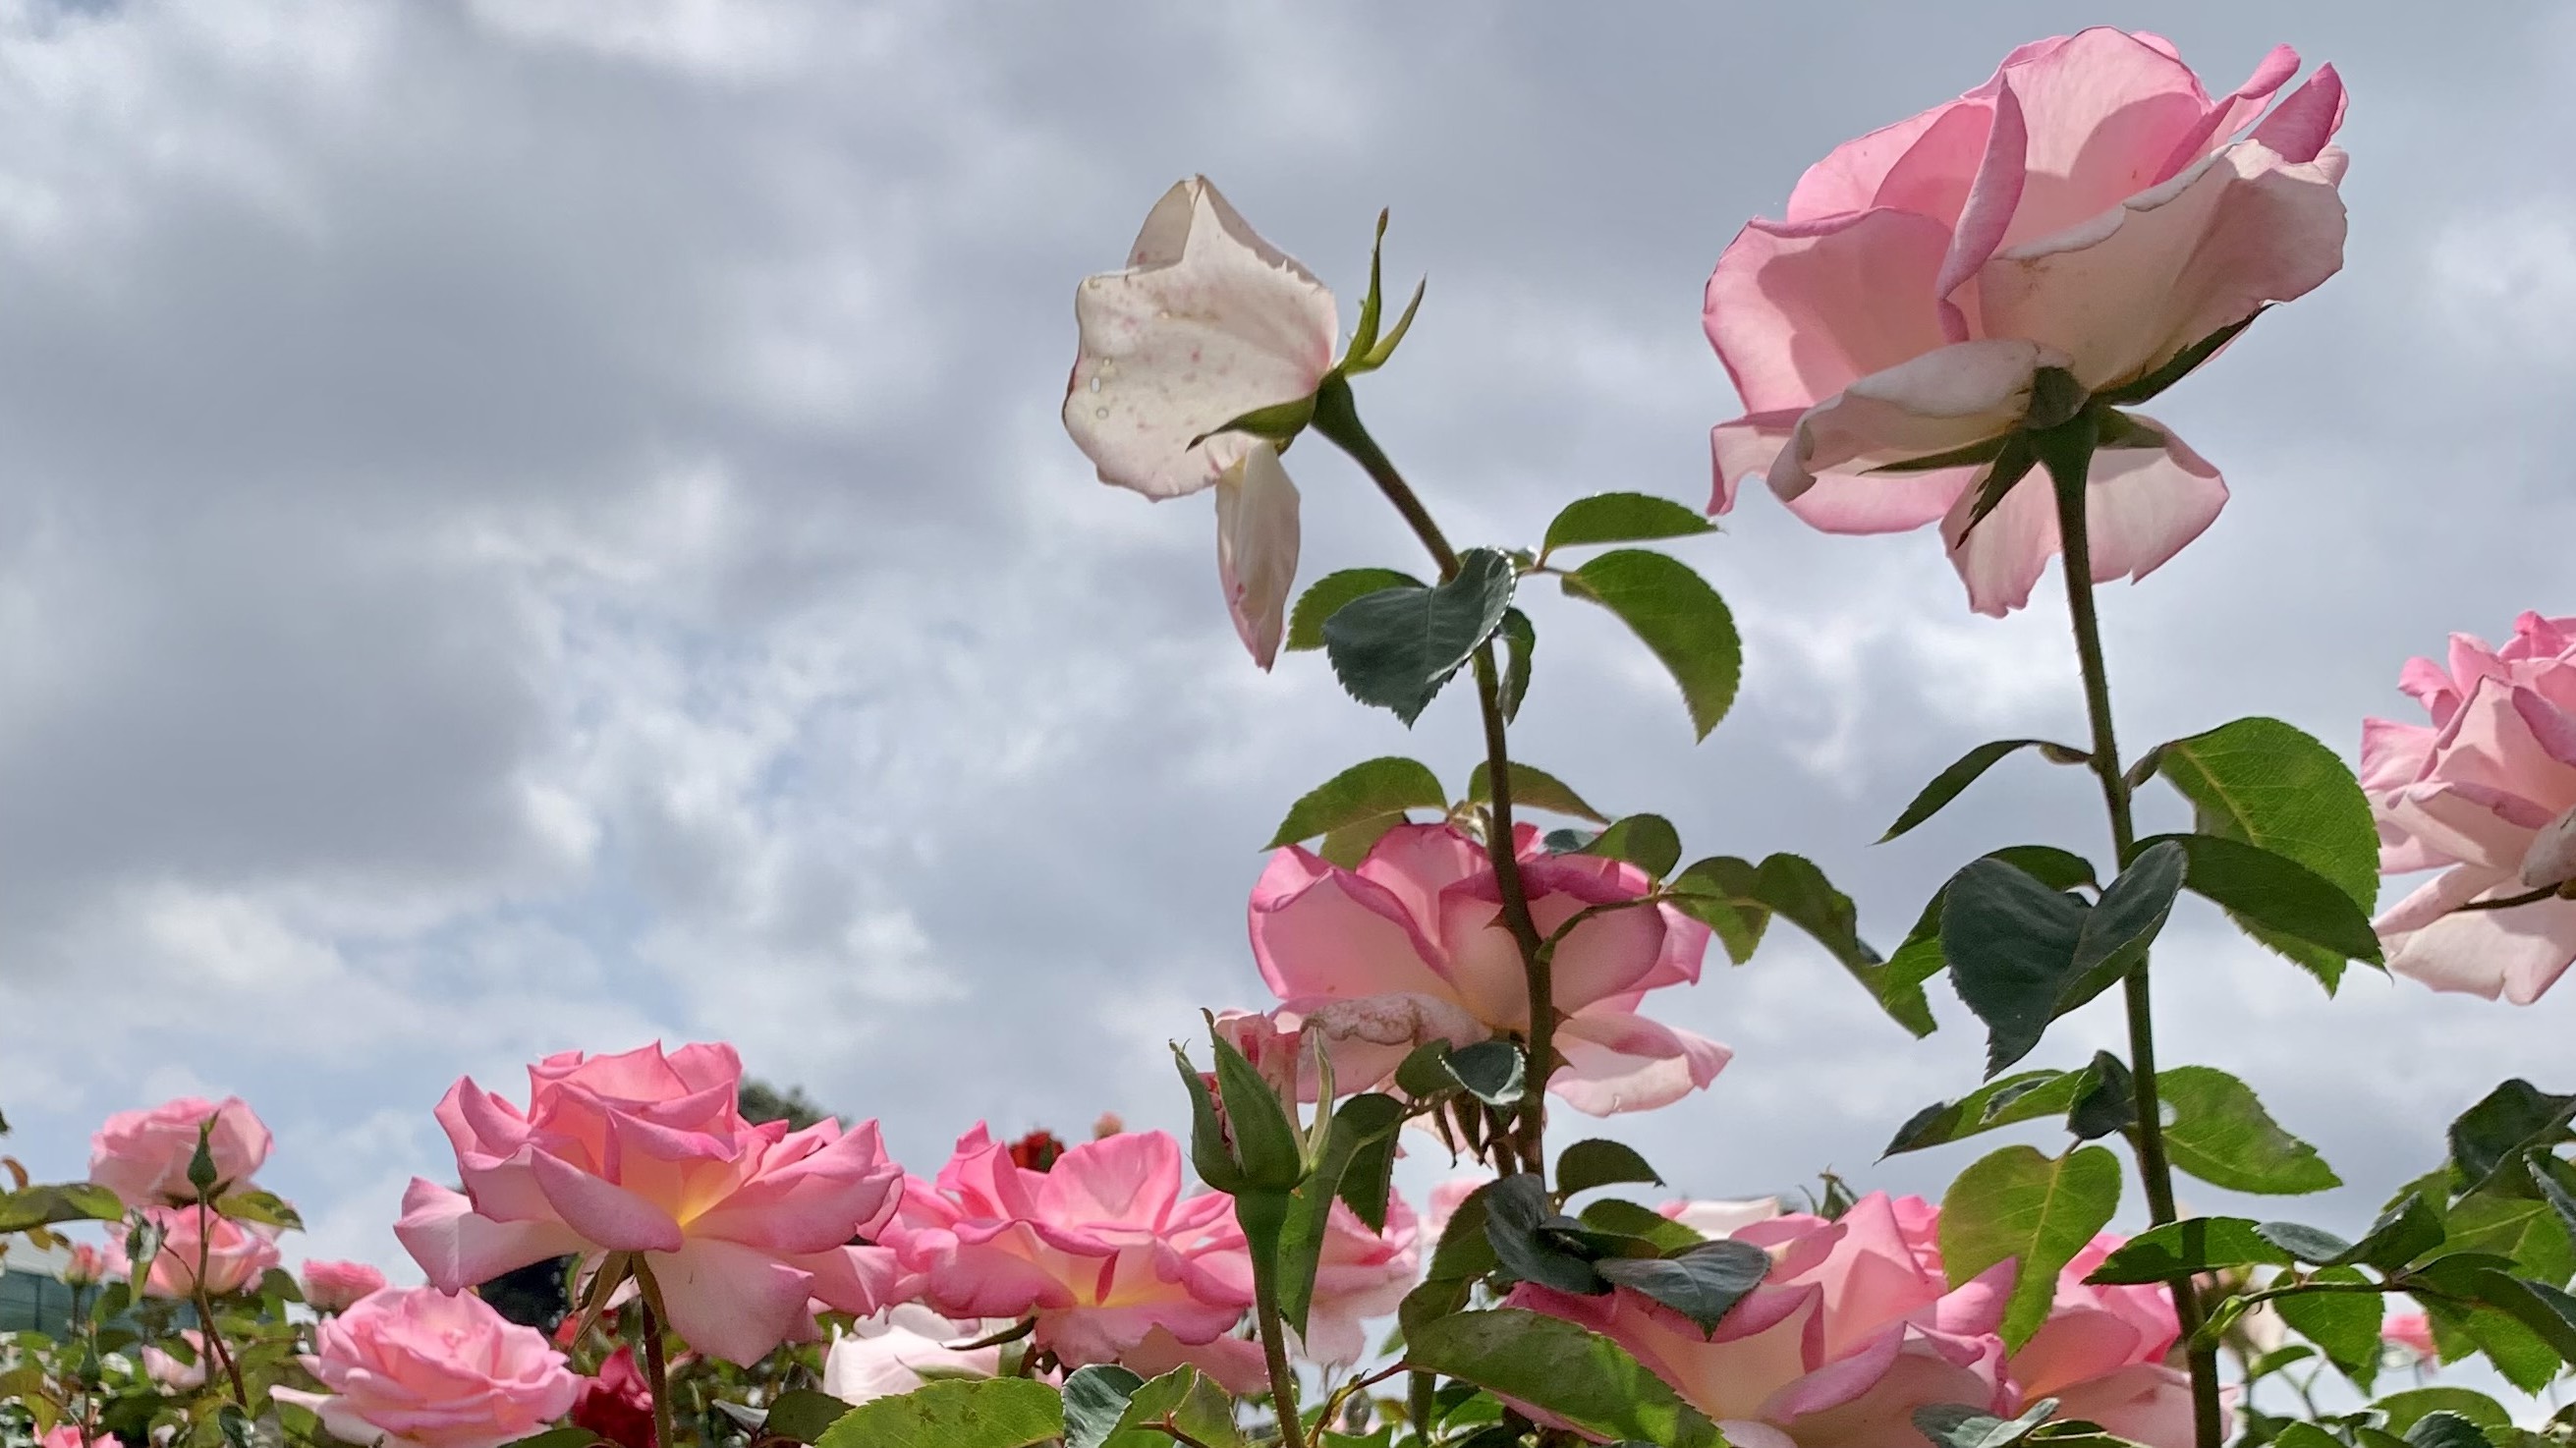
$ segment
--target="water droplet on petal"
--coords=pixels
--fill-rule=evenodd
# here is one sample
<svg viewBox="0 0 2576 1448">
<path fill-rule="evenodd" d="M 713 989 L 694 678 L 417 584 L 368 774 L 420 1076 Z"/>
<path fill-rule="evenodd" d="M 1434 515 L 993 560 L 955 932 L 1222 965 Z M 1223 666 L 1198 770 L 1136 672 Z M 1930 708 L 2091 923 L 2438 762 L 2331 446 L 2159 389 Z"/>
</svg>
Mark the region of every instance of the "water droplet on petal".
<svg viewBox="0 0 2576 1448">
<path fill-rule="evenodd" d="M 1100 376 L 1096 375 L 1089 380 L 1089 390 L 1095 394 L 1102 390 L 1103 383 Z"/>
<path fill-rule="evenodd" d="M 1111 410 L 1104 406 L 1095 408 L 1094 413 L 1095 419 L 1105 419 L 1109 417 Z"/>
</svg>

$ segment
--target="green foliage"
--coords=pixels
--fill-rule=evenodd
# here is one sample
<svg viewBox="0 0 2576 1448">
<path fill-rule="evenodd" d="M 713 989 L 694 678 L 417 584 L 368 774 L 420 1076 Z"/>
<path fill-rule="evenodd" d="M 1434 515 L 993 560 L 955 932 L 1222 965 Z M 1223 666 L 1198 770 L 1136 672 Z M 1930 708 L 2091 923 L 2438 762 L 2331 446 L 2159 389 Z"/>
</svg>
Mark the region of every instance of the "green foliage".
<svg viewBox="0 0 2576 1448">
<path fill-rule="evenodd" d="M 1734 961 L 1749 960 L 1774 914 L 1793 923 L 1812 937 L 1863 986 L 1891 1017 L 1917 1037 L 1929 1035 L 1936 1027 L 1921 985 L 1931 972 L 1909 973 L 1881 956 L 1858 937 L 1854 903 L 1831 884 L 1815 864 L 1801 856 L 1779 852 L 1764 859 L 1758 866 L 1737 857 L 1709 857 L 1690 864 L 1668 883 L 1673 905 L 1710 925 Z"/>
<path fill-rule="evenodd" d="M 2008 1258 L 2020 1263 L 2001 1329 L 2006 1345 L 2018 1349 L 2046 1319 L 2059 1272 L 2111 1219 L 2121 1195 L 2121 1167 L 2108 1148 L 2084 1145 L 2054 1159 L 2024 1145 L 2002 1148 L 1970 1166 L 1953 1181 L 1943 1200 L 1939 1234 L 1943 1262 L 1953 1286 L 1961 1285 Z"/>
<path fill-rule="evenodd" d="M 2366 1392 L 2376 1377 L 2383 1351 L 2381 1331 L 2384 1310 L 2379 1295 L 2343 1292 L 2294 1293 L 2274 1300 L 2272 1306 L 2291 1329 L 2318 1347 L 2334 1367 Z M 2360 1284 L 2368 1280 L 2359 1271 L 2346 1267 L 2321 1270 L 2309 1280 L 2332 1284 Z"/>
<path fill-rule="evenodd" d="M 1288 651 L 1310 651 L 1325 648 L 1324 623 L 1343 606 L 1363 596 L 1390 589 L 1425 587 L 1418 579 L 1399 570 L 1371 567 L 1342 570 L 1324 576 L 1306 589 L 1293 608 L 1283 644 Z"/>
<path fill-rule="evenodd" d="M 1515 722 L 1531 681 L 1536 640 L 1534 624 L 1519 608 L 1506 609 L 1496 635 L 1503 643 L 1503 666 L 1497 686 L 1497 704 L 1506 722 Z"/>
<path fill-rule="evenodd" d="M 1567 504 L 1547 526 L 1539 560 L 1563 547 L 1648 541 L 1715 532 L 1717 527 L 1698 511 L 1670 499 L 1632 492 L 1613 492 L 1584 497 Z"/>
<path fill-rule="evenodd" d="M 1585 845 L 1580 853 L 1623 860 L 1644 870 L 1651 877 L 1660 881 L 1679 861 L 1683 849 L 1677 830 L 1662 815 L 1635 814 L 1622 817 Z"/>
<path fill-rule="evenodd" d="M 2218 836 L 2187 834 L 2156 836 L 2147 844 L 2170 840 L 2185 850 L 2188 860 L 2186 887 L 2228 910 L 2241 924 L 2308 946 L 2326 954 L 2302 953 L 2300 962 L 2317 972 L 2329 989 L 2338 984 L 2343 961 L 2350 959 L 2379 964 L 2382 950 L 2368 912 L 2336 884 L 2298 862 L 2259 847 Z"/>
<path fill-rule="evenodd" d="M 1025 1448 L 1062 1436 L 1066 1426 L 1062 1401 L 1055 1389 L 1042 1382 L 1016 1378 L 934 1381 L 903 1395 L 878 1399 L 852 1409 L 823 1434 L 815 1448 Z"/>
<path fill-rule="evenodd" d="M 2111 1253 L 2086 1280 L 2102 1285 L 2132 1285 L 2165 1282 L 2179 1276 L 2258 1265 L 2289 1265 L 2294 1259 L 2291 1253 L 2267 1238 L 2250 1219 L 2223 1217 L 2196 1217 L 2155 1226 L 2136 1235 Z"/>
<path fill-rule="evenodd" d="M 2525 1175 L 2521 1166 L 2534 1152 L 2543 1152 L 2571 1138 L 2570 1123 L 2576 1120 L 2576 1096 L 2541 1092 L 2527 1081 L 2517 1078 L 2506 1081 L 2453 1121 L 2448 1131 L 2452 1162 L 2464 1192 L 2474 1192 L 2492 1183 L 2515 1183 Z"/>
<path fill-rule="evenodd" d="M 20 1232 L 61 1223 L 89 1220 L 116 1221 L 124 1216 L 124 1207 L 112 1191 L 86 1182 L 35 1185 L 0 1195 L 0 1234 Z"/>
<path fill-rule="evenodd" d="M 830 1426 L 851 1410 L 851 1405 L 838 1398 L 813 1390 L 791 1388 L 779 1394 L 771 1404 L 762 1424 L 763 1433 L 810 1444 L 818 1442 Z"/>
<path fill-rule="evenodd" d="M 1323 633 L 1329 660 L 1343 687 L 1360 703 L 1388 709 L 1409 727 L 1433 698 L 1499 626 L 1518 579 L 1511 559 L 1491 549 L 1468 549 L 1460 555 L 1455 576 L 1428 588 L 1406 584 L 1366 594 L 1343 605 L 1324 622 Z"/>
<path fill-rule="evenodd" d="M 1533 1173 L 1502 1177 L 1487 1189 L 1484 1228 L 1496 1262 L 1512 1278 L 1575 1294 L 1596 1294 L 1607 1289 L 1578 1238 L 1569 1237 L 1565 1228 L 1580 1225 L 1557 1215 L 1543 1183 Z"/>
<path fill-rule="evenodd" d="M 1374 1230 L 1384 1230 L 1395 1137 L 1406 1116 L 1404 1106 L 1389 1095 L 1364 1093 L 1349 1098 L 1333 1113 L 1321 1152 L 1307 1178 L 1296 1187 L 1278 1236 L 1276 1290 L 1284 1319 L 1299 1334 L 1306 1331 L 1319 1260 L 1328 1232 L 1331 1206 L 1341 1199 Z"/>
<path fill-rule="evenodd" d="M 1602 554 L 1561 578 L 1565 593 L 1600 604 L 1621 619 L 1665 666 L 1680 689 L 1698 738 L 1705 738 L 1731 707 L 1741 674 L 1741 645 L 1730 613 L 1720 596 L 1694 570 L 1669 556 L 1647 550 L 1621 549 Z"/>
<path fill-rule="evenodd" d="M 1721 1448 L 1725 1441 L 1713 1423 L 1681 1400 L 1673 1390 L 1611 1340 L 1566 1321 L 1514 1308 L 1455 1314 L 1408 1331 L 1407 1361 L 1415 1368 L 1445 1374 L 1553 1414 L 1587 1436 L 1610 1441 L 1632 1440 L 1672 1448 Z"/>
<path fill-rule="evenodd" d="M 2029 1438 L 2033 1430 L 2053 1414 L 2058 1404 L 2055 1399 L 2041 1399 L 2015 1419 L 2003 1419 L 1956 1404 L 1943 1404 L 1917 1409 L 1911 1416 L 1916 1428 L 1938 1448 L 2008 1448 Z"/>
<path fill-rule="evenodd" d="M 2169 845 L 2142 850 L 2095 904 L 2053 888 L 2008 862 L 1990 857 L 1973 862 L 1952 878 L 1943 895 L 1940 946 L 1959 996 L 1989 1029 L 1989 1076 L 2027 1055 L 2055 1017 L 2093 997 L 2140 961 L 2167 917 L 2182 878 L 2181 850 Z"/>
<path fill-rule="evenodd" d="M 2378 890 L 2378 838 L 2369 805 L 2348 765 L 2322 743 L 2280 720 L 2244 718 L 2158 748 L 2156 770 L 2194 805 L 2197 833 L 2256 846 L 2304 867 L 2342 890 L 2365 915 L 2374 907 Z M 2331 989 L 2340 978 L 2342 951 L 2310 942 L 2239 911 L 2234 917 L 2253 937 L 2304 966 Z"/>
<path fill-rule="evenodd" d="M 1295 801 L 1266 848 L 1271 849 L 1377 821 L 1399 823 L 1411 808 L 1445 809 L 1448 797 L 1436 774 L 1426 766 L 1410 758 L 1391 756 L 1363 761 L 1344 770 Z"/>
<path fill-rule="evenodd" d="M 2125 1129 L 2135 1121 L 2131 1081 L 2125 1065 L 2107 1053 L 2097 1053 L 2094 1061 L 2075 1073 L 2051 1069 L 2022 1072 L 1993 1081 L 1957 1101 L 1936 1103 L 1917 1112 L 1898 1132 L 1881 1155 L 1893 1155 L 1949 1143 L 2009 1125 L 2065 1114 L 2068 1129 L 2080 1139 L 2090 1139 Z"/>
<path fill-rule="evenodd" d="M 1630 1288 L 1686 1316 L 1704 1331 L 1714 1331 L 1723 1317 L 1764 1279 L 1773 1264 L 1767 1252 L 1759 1246 L 1729 1239 L 1701 1242 L 1673 1255 L 1660 1257 L 1607 1256 L 1593 1262 L 1594 1270 L 1611 1284 Z"/>
<path fill-rule="evenodd" d="M 1515 812 L 1529 807 L 1609 825 L 1610 818 L 1590 805 L 1573 789 L 1554 776 L 1515 759 L 1509 764 L 1510 791 Z M 1466 797 L 1471 802 L 1484 803 L 1491 799 L 1491 784 L 1488 764 L 1480 760 L 1470 774 Z"/>
<path fill-rule="evenodd" d="M 2032 738 L 1993 741 L 1974 747 L 1927 784 L 1881 837 L 1881 843 L 1895 839 L 1931 818 L 1992 766 L 2013 753 L 2026 748 L 2040 749 L 2054 763 L 2085 763 L 2091 755 L 2067 746 Z"/>
<path fill-rule="evenodd" d="M 1169 1448 L 1176 1442 L 1193 1442 L 1208 1448 L 1240 1448 L 1244 1440 L 1234 1424 L 1232 1399 L 1196 1369 L 1186 1366 L 1148 1381 L 1122 1366 L 1098 1365 L 1081 1368 L 1067 1378 L 1063 1391 L 1064 1448 Z"/>
<path fill-rule="evenodd" d="M 2312 1147 L 2277 1126 L 2248 1085 L 2226 1072 L 2203 1066 L 2178 1066 L 2158 1072 L 2158 1094 L 2171 1115 L 2164 1134 L 2168 1156 L 2174 1167 L 2213 1185 L 2235 1191 L 2259 1194 L 2301 1194 L 2332 1189 L 2342 1182 Z"/>
<path fill-rule="evenodd" d="M 1635 1149 L 1623 1143 L 1603 1138 L 1591 1138 L 1574 1143 L 1559 1154 L 1556 1172 L 1557 1189 L 1566 1198 L 1601 1186 L 1633 1183 L 1663 1185 L 1665 1181 Z"/>
<path fill-rule="evenodd" d="M 292 1206 L 271 1192 L 259 1189 L 240 1189 L 225 1193 L 214 1202 L 215 1209 L 220 1215 L 233 1220 L 253 1223 L 283 1230 L 304 1230 L 300 1216 Z"/>
</svg>

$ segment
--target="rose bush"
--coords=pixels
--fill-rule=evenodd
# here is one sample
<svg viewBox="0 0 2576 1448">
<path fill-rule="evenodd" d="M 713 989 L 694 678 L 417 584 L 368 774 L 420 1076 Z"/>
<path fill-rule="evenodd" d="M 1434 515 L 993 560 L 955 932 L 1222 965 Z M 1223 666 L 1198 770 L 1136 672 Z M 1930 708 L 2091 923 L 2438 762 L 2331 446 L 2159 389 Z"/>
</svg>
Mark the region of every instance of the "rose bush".
<svg viewBox="0 0 2576 1448">
<path fill-rule="evenodd" d="M 530 1067 L 530 1102 L 525 1112 L 467 1079 L 458 1081 L 437 1108 L 464 1183 L 461 1191 L 414 1179 L 396 1233 L 436 1286 L 453 1292 L 525 1264 L 571 1253 L 637 1253 L 658 1285 L 674 1331 L 699 1350 L 739 1363 L 753 1362 L 782 1342 L 813 1337 L 812 1300 L 861 1314 L 878 1305 L 854 1239 L 873 1234 L 890 1220 L 900 1196 L 900 1170 L 884 1156 L 874 1122 L 846 1131 L 828 1120 L 796 1132 L 781 1121 L 752 1124 L 738 1110 L 741 1063 L 729 1045 L 688 1045 L 667 1054 L 657 1045 L 607 1057 L 565 1052 Z"/>
<path fill-rule="evenodd" d="M 1998 615 L 2023 605 L 2059 542 L 2046 483 L 2018 485 L 1972 531 L 1968 516 L 1995 458 L 1963 456 L 2002 439 L 2030 415 L 2042 368 L 2068 373 L 2085 394 L 2113 394 L 2146 381 L 2271 303 L 2303 296 L 2342 265 L 2344 153 L 2329 144 L 2345 113 L 2341 79 L 2330 65 L 2265 113 L 2299 65 L 2287 46 L 2271 52 L 2241 88 L 2214 99 L 2161 37 L 2095 29 L 2020 47 L 1985 84 L 1951 102 L 1844 144 L 1802 176 L 1780 220 L 1753 220 L 1726 250 L 1707 286 L 1704 325 L 1748 412 L 1714 429 L 1715 513 L 1731 509 L 1741 479 L 1759 474 L 1802 520 L 1831 533 L 1912 530 L 1937 520 L 1974 609 Z M 2144 577 L 2212 522 L 2228 495 L 2218 471 L 2162 425 L 2141 417 L 2138 432 L 2094 458 L 2089 495 L 2093 578 Z"/>
</svg>

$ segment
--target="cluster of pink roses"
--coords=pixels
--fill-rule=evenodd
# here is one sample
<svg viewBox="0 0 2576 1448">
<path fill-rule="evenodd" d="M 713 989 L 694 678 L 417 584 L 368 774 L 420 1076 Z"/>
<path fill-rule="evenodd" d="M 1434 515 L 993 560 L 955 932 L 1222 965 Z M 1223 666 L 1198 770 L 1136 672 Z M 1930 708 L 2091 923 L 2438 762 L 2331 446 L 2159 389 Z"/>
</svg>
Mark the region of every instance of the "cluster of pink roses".
<svg viewBox="0 0 2576 1448">
<path fill-rule="evenodd" d="M 1768 1249 L 1774 1262 L 1767 1279 L 1711 1333 L 1630 1289 L 1588 1298 L 1523 1284 L 1510 1303 L 1567 1318 L 1613 1338 L 1721 1426 L 1730 1442 L 1750 1448 L 1873 1448 L 1915 1440 L 1911 1412 L 1934 1404 L 1961 1404 L 2008 1417 L 2039 1398 L 2057 1398 L 2061 1417 L 2099 1422 L 2115 1435 L 2145 1445 L 2178 1445 L 2192 1441 L 2191 1403 L 2186 1375 L 2165 1361 L 2179 1328 L 2164 1287 L 2092 1287 L 2083 1280 L 2124 1238 L 2098 1237 L 2062 1271 L 2050 1317 L 2018 1351 L 2008 1351 L 1999 1331 L 2017 1268 L 2008 1260 L 1952 1289 L 1945 1274 L 1938 1242 L 1939 1207 L 1918 1198 L 1870 1194 L 1833 1221 L 1805 1214 L 1745 1222 L 1730 1235 Z"/>
</svg>

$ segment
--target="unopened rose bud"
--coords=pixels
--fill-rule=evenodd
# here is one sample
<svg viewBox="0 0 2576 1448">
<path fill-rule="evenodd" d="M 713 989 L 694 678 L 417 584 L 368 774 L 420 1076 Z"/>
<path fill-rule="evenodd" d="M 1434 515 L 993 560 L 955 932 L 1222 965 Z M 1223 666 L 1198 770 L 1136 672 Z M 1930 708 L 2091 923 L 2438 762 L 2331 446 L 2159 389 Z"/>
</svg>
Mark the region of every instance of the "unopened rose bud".
<svg viewBox="0 0 2576 1448">
<path fill-rule="evenodd" d="M 2523 858 L 2521 876 L 2524 885 L 2536 889 L 2555 888 L 2576 879 L 2576 809 L 2569 809 L 2537 833 Z"/>
<path fill-rule="evenodd" d="M 1094 1140 L 1102 1139 L 1123 1134 L 1127 1129 L 1122 1117 L 1114 1112 L 1105 1111 L 1093 1122 L 1092 1133 Z"/>
</svg>

